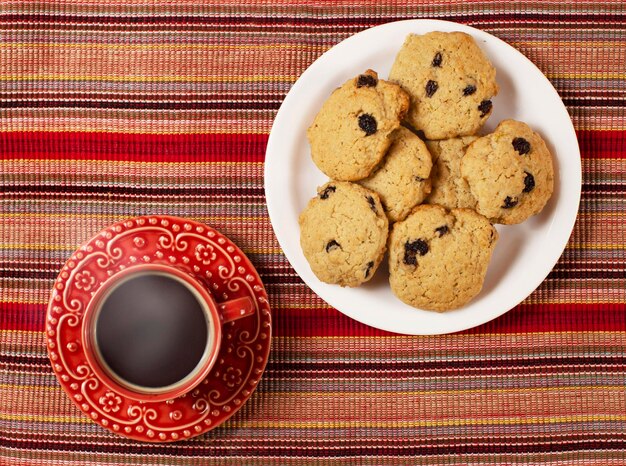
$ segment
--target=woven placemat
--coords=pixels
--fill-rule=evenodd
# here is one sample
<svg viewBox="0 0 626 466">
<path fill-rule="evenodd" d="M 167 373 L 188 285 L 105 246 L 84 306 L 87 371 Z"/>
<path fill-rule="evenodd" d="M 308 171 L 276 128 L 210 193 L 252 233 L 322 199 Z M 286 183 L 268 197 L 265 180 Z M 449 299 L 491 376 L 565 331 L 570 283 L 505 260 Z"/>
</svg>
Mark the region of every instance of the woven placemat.
<svg viewBox="0 0 626 466">
<path fill-rule="evenodd" d="M 507 2 L 496 1 L 406 2 L 401 7 L 390 1 L 123 2 L 119 1 L 0 2 L 0 464 L 9 465 L 383 464 L 456 465 L 464 464 L 626 465 L 626 198 L 626 8 L 622 0 L 598 2 Z M 535 62 L 559 91 L 576 127 L 583 158 L 583 192 L 578 221 L 564 255 L 544 283 L 521 305 L 493 322 L 464 333 L 429 337 L 398 336 L 366 327 L 332 310 L 298 278 L 281 252 L 270 225 L 263 194 L 263 162 L 268 133 L 280 103 L 297 77 L 323 52 L 341 40 L 368 27 L 405 18 L 441 18 L 475 26 L 505 40 Z M 165 445 L 137 443 L 112 434 L 84 417 L 60 388 L 47 358 L 43 333 L 45 310 L 53 280 L 74 248 L 116 220 L 143 214 L 174 214 L 210 224 L 238 243 L 256 265 L 270 294 L 275 326 L 270 360 L 259 388 L 247 404 L 227 424 L 192 440 Z"/>
</svg>

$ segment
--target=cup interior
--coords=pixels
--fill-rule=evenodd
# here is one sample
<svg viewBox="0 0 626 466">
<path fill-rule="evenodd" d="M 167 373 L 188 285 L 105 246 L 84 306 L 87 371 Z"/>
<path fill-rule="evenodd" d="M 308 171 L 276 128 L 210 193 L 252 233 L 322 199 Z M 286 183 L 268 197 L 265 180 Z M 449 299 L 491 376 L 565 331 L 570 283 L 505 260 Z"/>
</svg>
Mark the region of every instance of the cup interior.
<svg viewBox="0 0 626 466">
<path fill-rule="evenodd" d="M 215 303 L 202 286 L 179 270 L 164 266 L 151 266 L 123 270 L 103 284 L 91 301 L 84 320 L 84 335 L 87 357 L 104 382 L 133 398 L 155 400 L 173 398 L 193 388 L 207 375 L 215 360 L 221 339 L 221 327 Z"/>
</svg>

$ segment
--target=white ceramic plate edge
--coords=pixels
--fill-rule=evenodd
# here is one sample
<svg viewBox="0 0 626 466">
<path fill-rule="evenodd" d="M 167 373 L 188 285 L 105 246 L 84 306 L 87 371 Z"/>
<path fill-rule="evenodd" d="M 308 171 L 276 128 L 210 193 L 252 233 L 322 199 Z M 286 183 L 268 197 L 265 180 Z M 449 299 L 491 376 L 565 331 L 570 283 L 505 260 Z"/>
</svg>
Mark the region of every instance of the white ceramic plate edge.
<svg viewBox="0 0 626 466">
<path fill-rule="evenodd" d="M 269 216 L 280 245 L 291 264 L 308 286 L 333 307 L 356 320 L 383 330 L 408 334 L 436 334 L 453 332 L 475 327 L 502 315 L 524 299 L 541 284 L 562 254 L 574 226 L 579 205 L 581 180 L 580 154 L 574 129 L 563 103 L 552 111 L 559 112 L 558 119 L 569 123 L 560 129 L 570 143 L 568 161 L 577 160 L 577 164 L 568 167 L 568 180 L 558 180 L 562 173 L 558 168 L 555 175 L 562 191 L 559 195 L 569 201 L 560 206 L 558 212 L 554 212 L 549 230 L 558 229 L 535 265 L 537 272 L 530 277 L 524 277 L 523 285 L 507 291 L 508 301 L 515 304 L 507 308 L 485 308 L 479 312 L 461 314 L 456 311 L 436 315 L 441 317 L 429 320 L 428 325 L 421 326 L 419 314 L 427 311 L 416 310 L 414 325 L 392 319 L 374 318 L 363 314 L 360 309 L 344 306 L 345 302 L 326 290 L 329 285 L 319 282 L 310 270 L 299 248 L 299 242 L 288 236 L 295 233 L 286 231 L 281 226 L 292 221 L 289 210 L 282 207 L 286 193 L 282 182 L 287 183 L 290 175 L 280 165 L 281 160 L 272 154 L 279 153 L 282 142 L 290 137 L 283 132 L 290 126 L 292 116 L 289 111 L 308 90 L 303 84 L 322 72 L 329 56 L 339 54 L 356 42 L 371 40 L 379 34 L 401 34 L 402 38 L 409 32 L 424 32 L 428 30 L 452 31 L 458 30 L 470 33 L 477 41 L 489 41 L 517 56 L 528 68 L 541 75 L 545 85 L 553 94 L 553 98 L 560 100 L 557 92 L 537 67 L 521 53 L 499 39 L 482 31 L 460 24 L 437 20 L 408 20 L 386 24 L 368 29 L 346 39 L 322 55 L 303 73 L 287 95 L 277 114 L 267 145 L 265 165 L 265 190 Z M 310 198 L 316 194 L 312 190 Z M 555 225 L 557 214 L 559 223 Z"/>
</svg>

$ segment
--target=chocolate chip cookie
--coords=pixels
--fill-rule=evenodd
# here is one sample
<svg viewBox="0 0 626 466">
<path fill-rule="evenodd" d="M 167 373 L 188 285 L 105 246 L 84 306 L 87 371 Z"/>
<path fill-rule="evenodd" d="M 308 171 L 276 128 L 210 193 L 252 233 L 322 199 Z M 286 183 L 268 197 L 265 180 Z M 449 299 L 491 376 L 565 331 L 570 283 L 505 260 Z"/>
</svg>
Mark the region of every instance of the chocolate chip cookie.
<svg viewBox="0 0 626 466">
<path fill-rule="evenodd" d="M 484 123 L 492 112 L 492 97 L 497 95 L 496 70 L 470 35 L 460 32 L 431 32 L 423 35 L 412 34 L 407 37 L 396 58 L 389 76 L 390 81 L 398 83 L 409 93 L 411 101 L 406 120 L 417 130 L 423 131 L 427 139 L 433 140 L 444 139 L 474 134 Z"/>
<path fill-rule="evenodd" d="M 441 206 L 424 204 L 419 206 L 403 221 L 394 224 L 389 240 L 389 263 L 391 288 L 395 295 L 409 305 L 425 310 L 445 311 L 458 308 L 466 304 L 479 293 L 482 287 L 490 259 L 498 237 L 497 231 L 486 218 L 469 209 L 455 209 L 448 211 Z"/>
<path fill-rule="evenodd" d="M 439 204 L 448 209 L 459 208 L 476 209 L 476 200 L 472 194 L 468 184 L 461 174 L 461 161 L 469 144 L 476 140 L 477 136 L 467 136 L 459 138 L 455 138 L 437 141 L 425 141 L 433 159 L 433 168 L 431 174 L 432 190 L 425 202 L 431 204 Z"/>
<path fill-rule="evenodd" d="M 552 195 L 554 178 L 552 157 L 543 139 L 526 124 L 513 120 L 503 120 L 493 133 L 478 139 L 469 146 L 462 160 L 461 169 L 462 176 L 466 179 L 473 195 L 477 200 L 477 211 L 495 223 L 510 224 L 517 224 L 540 212 Z"/>
<path fill-rule="evenodd" d="M 300 243 L 304 254 L 314 274 L 323 282 L 353 287 L 371 279 L 382 260 L 385 251 L 388 234 L 388 221 L 378 195 L 360 185 L 348 182 L 331 181 L 318 189 L 318 195 L 309 202 L 299 219 L 301 231 Z"/>
<path fill-rule="evenodd" d="M 397 85 L 380 79 L 373 70 L 368 71 L 350 80 L 334 91 L 324 103 L 307 132 L 312 158 L 319 169 L 332 179 L 353 181 L 366 178 L 382 159 L 392 141 L 392 133 L 398 128 L 408 109 L 409 101 L 408 95 Z"/>
<path fill-rule="evenodd" d="M 374 191 L 379 194 L 389 220 L 393 222 L 403 219 L 415 205 L 420 204 L 430 191 L 430 174 L 432 166 L 431 156 L 426 146 L 422 140 L 408 129 L 401 127 L 393 134 L 393 142 L 382 163 L 371 176 L 360 182 L 363 186 Z"/>
</svg>

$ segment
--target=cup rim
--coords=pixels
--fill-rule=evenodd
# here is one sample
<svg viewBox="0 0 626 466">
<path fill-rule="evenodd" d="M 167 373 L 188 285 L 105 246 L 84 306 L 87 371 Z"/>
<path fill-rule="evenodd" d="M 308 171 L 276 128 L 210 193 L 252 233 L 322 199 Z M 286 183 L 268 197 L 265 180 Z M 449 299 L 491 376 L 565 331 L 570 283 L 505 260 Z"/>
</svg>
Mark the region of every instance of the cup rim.
<svg viewBox="0 0 626 466">
<path fill-rule="evenodd" d="M 86 357 L 89 364 L 100 380 L 111 389 L 129 398 L 139 401 L 162 401 L 172 399 L 187 393 L 204 380 L 216 362 L 221 344 L 222 336 L 221 318 L 214 299 L 195 277 L 185 273 L 176 267 L 158 264 L 138 264 L 115 273 L 105 281 L 101 285 L 89 301 L 86 307 L 82 324 L 81 334 Z M 194 294 L 204 312 L 209 336 L 205 349 L 201 358 L 194 369 L 182 379 L 166 386 L 160 387 L 147 387 L 131 383 L 118 376 L 108 365 L 102 356 L 96 341 L 96 323 L 104 301 L 118 286 L 137 276 L 149 273 L 170 277 L 182 284 Z"/>
</svg>

